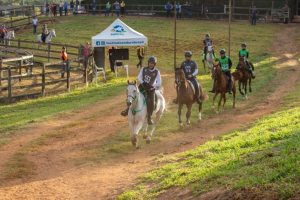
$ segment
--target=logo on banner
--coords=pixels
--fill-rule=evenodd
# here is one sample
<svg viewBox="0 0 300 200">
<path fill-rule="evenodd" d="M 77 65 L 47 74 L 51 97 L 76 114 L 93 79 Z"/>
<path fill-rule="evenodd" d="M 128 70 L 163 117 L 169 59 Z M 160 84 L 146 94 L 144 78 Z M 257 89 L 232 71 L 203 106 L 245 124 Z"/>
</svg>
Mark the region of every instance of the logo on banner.
<svg viewBox="0 0 300 200">
<path fill-rule="evenodd" d="M 127 31 L 125 30 L 124 29 L 121 25 L 116 25 L 116 27 L 115 25 L 111 31 L 112 32 L 111 35 L 122 35 Z"/>
<path fill-rule="evenodd" d="M 105 46 L 105 41 L 96 41 L 96 45 L 99 46 Z"/>
</svg>

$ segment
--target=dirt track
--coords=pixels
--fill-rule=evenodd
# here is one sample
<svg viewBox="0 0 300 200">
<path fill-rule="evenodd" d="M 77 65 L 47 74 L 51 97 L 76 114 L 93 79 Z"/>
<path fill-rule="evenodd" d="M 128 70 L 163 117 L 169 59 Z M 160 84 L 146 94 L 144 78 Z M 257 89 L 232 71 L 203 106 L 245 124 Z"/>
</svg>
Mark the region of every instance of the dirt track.
<svg viewBox="0 0 300 200">
<path fill-rule="evenodd" d="M 280 84 L 268 98 L 254 106 L 255 98 L 250 98 L 247 102 L 239 103 L 237 110 L 230 110 L 208 119 L 204 119 L 200 124 L 183 132 L 178 132 L 158 142 L 129 154 L 120 156 L 116 158 L 109 158 L 99 164 L 74 165 L 72 159 L 81 154 L 83 149 L 93 145 L 111 136 L 118 131 L 127 130 L 127 124 L 126 119 L 121 117 L 119 113 L 123 106 L 123 95 L 116 97 L 109 101 L 101 102 L 84 109 L 68 114 L 64 114 L 40 124 L 34 124 L 22 131 L 13 138 L 10 143 L 0 149 L 0 199 L 108 199 L 112 199 L 125 188 L 130 186 L 140 174 L 156 166 L 155 158 L 161 154 L 170 154 L 183 151 L 199 145 L 214 137 L 235 129 L 243 127 L 250 122 L 260 117 L 273 112 L 280 106 L 282 96 L 292 89 L 300 78 L 299 61 L 295 58 L 295 54 L 299 50 L 293 41 L 300 27 L 289 25 L 283 27 L 282 32 L 274 43 L 275 55 L 279 57 L 277 67 L 280 72 L 276 80 L 286 84 Z M 35 174 L 23 179 L 6 180 L 4 174 L 3 167 L 11 157 L 32 141 L 37 139 L 48 133 L 64 131 L 64 137 L 54 137 L 36 151 L 26 153 L 26 158 L 34 164 Z M 164 86 L 168 92 L 167 97 L 168 102 L 174 97 L 174 93 L 168 93 L 174 91 L 172 83 Z M 287 83 L 282 77 L 288 78 Z"/>
</svg>

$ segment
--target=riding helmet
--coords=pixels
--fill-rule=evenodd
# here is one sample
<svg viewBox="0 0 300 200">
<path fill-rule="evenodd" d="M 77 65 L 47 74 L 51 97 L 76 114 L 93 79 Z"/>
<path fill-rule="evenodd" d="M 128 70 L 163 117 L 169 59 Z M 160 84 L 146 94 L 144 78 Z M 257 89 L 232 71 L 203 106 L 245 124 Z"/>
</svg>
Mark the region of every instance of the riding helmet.
<svg viewBox="0 0 300 200">
<path fill-rule="evenodd" d="M 192 56 L 192 52 L 190 51 L 186 51 L 185 54 L 186 57 L 191 57 Z"/>
<path fill-rule="evenodd" d="M 151 63 L 149 62 L 154 63 L 156 64 L 157 62 L 157 58 L 154 56 L 150 56 L 148 59 L 148 63 Z"/>
<path fill-rule="evenodd" d="M 220 52 L 220 54 L 225 54 L 226 52 L 226 50 L 225 49 L 221 49 Z"/>
<path fill-rule="evenodd" d="M 209 38 L 210 37 L 210 33 L 206 33 L 205 37 Z"/>
<path fill-rule="evenodd" d="M 247 44 L 246 43 L 242 43 L 241 46 L 242 47 L 247 47 Z"/>
</svg>

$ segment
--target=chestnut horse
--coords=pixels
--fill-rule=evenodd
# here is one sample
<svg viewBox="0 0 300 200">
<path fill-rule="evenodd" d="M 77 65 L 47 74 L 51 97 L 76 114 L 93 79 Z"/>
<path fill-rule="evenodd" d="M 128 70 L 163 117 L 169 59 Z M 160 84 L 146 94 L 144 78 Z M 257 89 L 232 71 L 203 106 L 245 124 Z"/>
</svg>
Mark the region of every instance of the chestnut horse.
<svg viewBox="0 0 300 200">
<path fill-rule="evenodd" d="M 187 105 L 186 121 L 187 125 L 190 125 L 190 119 L 192 107 L 193 104 L 197 102 L 199 106 L 198 109 L 199 109 L 198 118 L 199 122 L 202 118 L 202 113 L 201 115 L 202 109 L 202 104 L 203 102 L 206 98 L 203 92 L 201 87 L 199 85 L 199 91 L 201 102 L 198 103 L 194 96 L 194 90 L 190 84 L 190 83 L 185 77 L 184 71 L 180 68 L 176 68 L 175 71 L 175 83 L 177 88 L 177 92 L 178 104 L 179 105 L 178 110 L 179 123 L 181 126 L 183 125 L 181 117 L 181 112 L 183 105 Z"/>
<path fill-rule="evenodd" d="M 219 98 L 218 108 L 217 112 L 219 112 L 222 100 L 223 100 L 223 110 L 226 102 L 226 96 L 228 85 L 228 77 L 222 72 L 221 67 L 219 62 L 218 62 L 214 64 L 214 69 L 215 87 L 215 94 L 213 98 L 213 107 L 214 109 L 215 100 L 218 94 L 220 94 L 220 100 Z M 236 81 L 232 80 L 232 88 L 231 88 L 233 95 L 233 108 L 235 108 L 236 91 L 235 82 Z M 234 77 L 233 78 L 234 80 Z"/>
<path fill-rule="evenodd" d="M 233 73 L 232 74 L 235 80 L 238 81 L 239 89 L 240 94 L 244 96 L 247 100 L 247 88 L 249 82 L 249 92 L 252 92 L 251 83 L 252 79 L 251 75 L 248 70 L 247 67 L 247 63 L 245 62 L 243 57 L 242 56 L 239 60 L 239 63 L 236 71 Z M 248 63 L 251 64 L 252 66 L 252 63 Z"/>
</svg>

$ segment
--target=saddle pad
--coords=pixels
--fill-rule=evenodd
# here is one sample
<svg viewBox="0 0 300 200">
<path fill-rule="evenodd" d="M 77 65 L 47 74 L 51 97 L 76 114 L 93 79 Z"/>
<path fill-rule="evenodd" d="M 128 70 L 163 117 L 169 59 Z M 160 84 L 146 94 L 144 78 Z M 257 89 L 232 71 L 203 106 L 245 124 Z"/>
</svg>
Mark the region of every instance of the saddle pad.
<svg viewBox="0 0 300 200">
<path fill-rule="evenodd" d="M 195 94 L 195 88 L 192 82 L 188 80 L 187 80 L 191 87 L 193 91 L 194 96 Z"/>
</svg>

